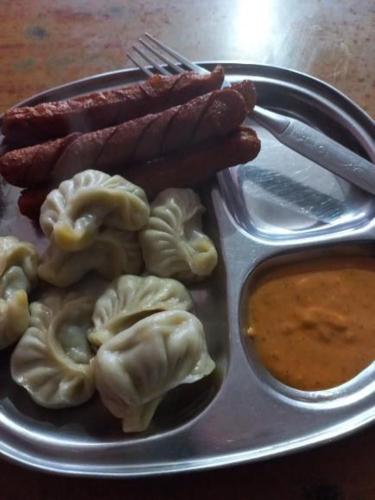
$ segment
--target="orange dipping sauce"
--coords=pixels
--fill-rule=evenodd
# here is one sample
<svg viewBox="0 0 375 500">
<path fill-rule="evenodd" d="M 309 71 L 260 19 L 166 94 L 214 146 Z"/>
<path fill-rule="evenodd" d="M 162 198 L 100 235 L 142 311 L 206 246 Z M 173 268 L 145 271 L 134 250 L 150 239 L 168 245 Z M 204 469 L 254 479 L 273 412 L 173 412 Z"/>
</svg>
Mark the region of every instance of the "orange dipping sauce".
<svg viewBox="0 0 375 500">
<path fill-rule="evenodd" d="M 375 258 L 362 256 L 336 256 L 288 264 L 266 271 L 257 279 L 248 299 L 248 330 L 249 340 L 255 348 L 262 362 L 272 375 L 289 386 L 304 390 L 319 390 L 334 387 L 349 380 L 375 360 Z"/>
</svg>

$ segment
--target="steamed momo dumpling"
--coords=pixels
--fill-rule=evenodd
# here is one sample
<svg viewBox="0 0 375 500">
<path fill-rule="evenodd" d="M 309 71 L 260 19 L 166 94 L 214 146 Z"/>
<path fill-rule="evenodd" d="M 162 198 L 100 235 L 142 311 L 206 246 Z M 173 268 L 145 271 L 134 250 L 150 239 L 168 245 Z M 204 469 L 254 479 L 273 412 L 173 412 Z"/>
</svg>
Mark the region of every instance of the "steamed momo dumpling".
<svg viewBox="0 0 375 500">
<path fill-rule="evenodd" d="M 36 281 L 37 273 L 37 263 L 38 259 L 36 251 L 32 244 L 20 241 L 16 238 L 11 236 L 0 237 L 0 350 L 14 343 L 25 331 L 29 324 L 30 317 L 29 312 L 28 293 Z"/>
<path fill-rule="evenodd" d="M 66 296 L 60 295 L 50 295 L 42 302 L 35 302 L 30 305 L 31 321 L 30 326 L 17 345 L 11 358 L 11 372 L 13 380 L 28 391 L 33 400 L 38 404 L 47 408 L 64 408 L 76 406 L 85 402 L 93 395 L 95 388 L 91 349 L 87 340 L 87 332 L 91 325 L 91 318 L 94 302 L 92 298 L 83 296 L 78 297 L 70 294 Z"/>
<path fill-rule="evenodd" d="M 156 313 L 138 322 L 128 329 L 124 330 L 107 342 L 99 349 L 94 362 L 96 383 L 103 403 L 114 416 L 122 419 L 123 432 L 139 432 L 147 429 L 158 405 L 166 392 L 181 384 L 196 382 L 211 373 L 214 369 L 215 365 L 208 353 L 202 323 L 193 315 L 185 311 L 175 310 Z"/>
<path fill-rule="evenodd" d="M 201 215 L 204 209 L 197 194 L 190 189 L 179 189 L 171 188 L 160 193 L 151 205 L 151 212 L 148 224 L 140 233 L 140 241 L 147 272 L 163 277 L 172 277 L 187 282 L 201 279 L 211 274 L 217 263 L 217 254 L 214 244 L 201 230 Z"/>
<path fill-rule="evenodd" d="M 89 340 L 94 346 L 99 346 L 122 330 L 130 326 L 139 320 L 156 312 L 173 309 L 188 310 L 192 309 L 192 301 L 189 293 L 184 285 L 173 279 L 164 279 L 153 276 L 142 277 L 138 276 L 126 275 L 115 280 L 99 298 L 96 303 L 93 315 L 94 328 L 89 334 Z"/>
<path fill-rule="evenodd" d="M 66 287 L 78 282 L 86 274 L 91 271 L 95 271 L 104 278 L 109 279 L 113 279 L 117 276 L 124 273 L 137 273 L 141 270 L 143 263 L 137 236 L 135 232 L 121 231 L 109 229 L 99 233 L 92 245 L 86 249 L 75 252 L 66 252 L 52 243 L 47 250 L 38 269 L 39 277 L 47 282 L 59 287 Z"/>
<path fill-rule="evenodd" d="M 67 251 L 77 251 L 88 247 L 94 242 L 100 228 L 109 227 L 121 230 L 138 231 L 147 223 L 149 215 L 149 206 L 144 190 L 118 175 L 112 176 L 96 170 L 86 170 L 75 175 L 72 179 L 62 182 L 58 188 L 50 192 L 41 208 L 40 225 L 45 235 L 60 248 Z"/>
</svg>

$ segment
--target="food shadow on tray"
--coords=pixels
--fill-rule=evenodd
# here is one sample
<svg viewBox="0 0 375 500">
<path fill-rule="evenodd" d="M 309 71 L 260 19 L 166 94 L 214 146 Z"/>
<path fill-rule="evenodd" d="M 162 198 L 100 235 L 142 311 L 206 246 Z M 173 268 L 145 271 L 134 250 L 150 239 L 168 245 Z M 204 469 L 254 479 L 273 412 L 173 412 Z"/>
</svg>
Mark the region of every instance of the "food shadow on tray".
<svg viewBox="0 0 375 500">
<path fill-rule="evenodd" d="M 10 352 L 3 351 L 0 355 L 2 366 L 1 375 L 0 400 L 3 410 L 13 423 L 22 429 L 42 434 L 50 438 L 57 437 L 63 431 L 65 440 L 75 440 L 82 443 L 96 442 L 100 443 L 113 442 L 124 442 L 130 440 L 140 440 L 166 433 L 178 428 L 190 422 L 206 409 L 219 390 L 222 380 L 220 375 L 217 371 L 193 385 L 187 384 L 170 391 L 160 405 L 150 426 L 146 431 L 136 434 L 124 434 L 118 426 L 116 420 L 104 406 L 97 394 L 88 402 L 78 407 L 62 410 L 50 410 L 39 406 L 34 403 L 25 391 L 14 383 L 11 378 L 9 368 L 9 360 Z"/>
</svg>

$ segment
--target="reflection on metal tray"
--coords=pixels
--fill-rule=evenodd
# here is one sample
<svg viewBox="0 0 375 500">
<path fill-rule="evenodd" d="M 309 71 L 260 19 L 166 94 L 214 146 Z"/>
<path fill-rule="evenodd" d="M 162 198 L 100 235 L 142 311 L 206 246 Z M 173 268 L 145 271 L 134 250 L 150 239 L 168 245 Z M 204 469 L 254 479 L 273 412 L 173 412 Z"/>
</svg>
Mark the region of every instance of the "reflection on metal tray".
<svg viewBox="0 0 375 500">
<path fill-rule="evenodd" d="M 97 399 L 79 408 L 61 411 L 49 411 L 36 406 L 25 392 L 12 383 L 9 373 L 9 352 L 0 353 L 0 430 L 1 434 L 0 453 L 27 466 L 62 473 L 103 476 L 136 476 L 207 468 L 259 459 L 317 444 L 348 433 L 375 419 L 375 384 L 372 365 L 350 382 L 332 390 L 309 393 L 289 388 L 274 379 L 260 366 L 254 354 L 246 350 L 243 340 L 243 299 L 256 267 L 333 251 L 347 251 L 348 245 L 354 245 L 355 251 L 368 251 L 375 236 L 374 205 L 373 199 L 277 142 L 269 133 L 256 127 L 262 139 L 262 152 L 251 165 L 236 167 L 219 174 L 218 183 L 206 197 L 208 208 L 206 224 L 222 255 L 222 261 L 213 278 L 192 290 L 197 314 L 205 325 L 210 352 L 218 364 L 218 371 L 199 385 L 175 389 L 163 403 L 149 432 L 138 436 L 127 436 L 121 433 L 120 426 L 106 411 Z M 342 94 L 318 80 L 287 70 L 267 66 L 225 63 L 226 73 L 233 81 L 249 77 L 255 81 L 261 105 L 298 118 L 322 130 L 347 146 L 375 160 L 373 147 L 374 125 L 371 119 Z M 22 104 L 35 104 L 44 100 L 53 100 L 134 82 L 142 78 L 139 71 L 125 70 L 97 76 L 56 88 L 27 100 Z M 34 242 L 41 250 L 45 243 L 38 232 L 16 210 L 17 189 L 2 184 L 3 204 L 1 208 L 0 234 L 13 234 Z"/>
</svg>

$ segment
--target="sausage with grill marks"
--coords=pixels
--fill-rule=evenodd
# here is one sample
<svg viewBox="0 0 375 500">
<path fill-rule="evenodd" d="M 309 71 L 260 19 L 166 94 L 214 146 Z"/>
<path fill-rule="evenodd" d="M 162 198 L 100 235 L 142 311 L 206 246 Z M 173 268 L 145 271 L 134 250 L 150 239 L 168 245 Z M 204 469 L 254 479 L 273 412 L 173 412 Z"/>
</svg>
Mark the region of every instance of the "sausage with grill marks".
<svg viewBox="0 0 375 500">
<path fill-rule="evenodd" d="M 216 172 L 232 166 L 250 161 L 256 157 L 260 149 L 260 142 L 255 132 L 251 129 L 243 126 L 221 139 L 214 139 L 192 147 L 184 151 L 176 152 L 141 164 L 131 165 L 116 172 L 143 188 L 151 198 L 162 190 L 171 187 L 188 187 L 198 185 L 211 179 Z M 52 186 L 27 189 L 22 192 L 18 202 L 20 212 L 33 220 L 39 220 L 40 208 Z"/>
<path fill-rule="evenodd" d="M 246 116 L 247 108 L 245 98 L 236 90 L 227 88 L 212 92 L 196 98 L 182 105 L 173 107 L 157 114 L 152 114 L 111 127 L 84 134 L 71 135 L 54 141 L 9 152 L 0 158 L 0 172 L 8 182 L 21 187 L 30 187 L 51 181 L 57 182 L 87 168 L 93 168 L 109 172 L 123 167 L 127 164 L 141 162 L 201 143 L 212 138 L 226 135 L 240 125 Z"/>
<path fill-rule="evenodd" d="M 125 169 L 118 173 L 132 182 L 142 187 L 149 196 L 153 197 L 159 192 L 170 187 L 193 187 L 212 179 L 215 173 L 226 168 L 251 161 L 259 154 L 261 143 L 254 130 L 247 127 L 241 127 L 222 138 L 216 138 L 194 146 L 184 151 L 179 151 L 144 163 L 125 167 Z"/>
<path fill-rule="evenodd" d="M 151 113 L 156 113 L 175 105 L 182 104 L 196 97 L 220 88 L 225 77 L 222 66 L 217 66 L 211 73 L 203 75 L 191 72 L 186 72 L 178 75 L 168 76 L 154 75 L 144 82 L 126 87 L 99 92 L 64 100 L 11 109 L 4 114 L 2 124 L 2 132 L 9 144 L 21 146 L 31 145 L 50 139 L 64 136 L 72 132 L 87 132 L 109 127 Z"/>
<path fill-rule="evenodd" d="M 45 199 L 48 194 L 53 188 L 52 186 L 39 186 L 37 187 L 31 188 L 23 190 L 20 195 L 18 201 L 18 205 L 20 213 L 35 222 L 39 221 L 40 211 L 42 205 Z"/>
<path fill-rule="evenodd" d="M 15 150 L 9 152 L 0 157 L 0 172 L 9 183 L 20 187 L 28 187 L 38 185 L 45 182 L 50 176 L 51 165 L 55 163 L 67 146 L 79 136 L 79 133 L 73 133 L 62 138 L 48 142 L 43 144 Z"/>
</svg>

